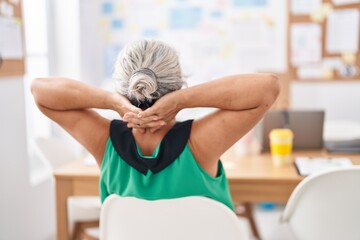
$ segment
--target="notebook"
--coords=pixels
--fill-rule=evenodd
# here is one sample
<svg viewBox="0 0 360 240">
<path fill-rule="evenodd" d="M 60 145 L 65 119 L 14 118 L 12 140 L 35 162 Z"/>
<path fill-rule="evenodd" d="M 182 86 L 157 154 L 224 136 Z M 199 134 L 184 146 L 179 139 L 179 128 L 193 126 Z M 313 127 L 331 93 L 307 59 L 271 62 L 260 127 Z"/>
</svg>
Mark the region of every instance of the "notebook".
<svg viewBox="0 0 360 240">
<path fill-rule="evenodd" d="M 326 158 L 318 157 L 314 158 L 308 157 L 297 157 L 294 163 L 299 175 L 303 176 L 307 176 L 321 171 L 337 168 L 342 167 L 348 167 L 353 165 L 351 160 L 348 158 Z"/>
</svg>

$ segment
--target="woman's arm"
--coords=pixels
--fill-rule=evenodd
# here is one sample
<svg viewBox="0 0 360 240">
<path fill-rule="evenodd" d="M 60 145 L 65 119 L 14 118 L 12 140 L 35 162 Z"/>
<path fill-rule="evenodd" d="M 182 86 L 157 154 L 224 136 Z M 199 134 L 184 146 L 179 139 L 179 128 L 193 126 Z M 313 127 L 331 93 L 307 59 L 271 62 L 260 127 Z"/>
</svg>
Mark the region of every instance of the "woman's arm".
<svg viewBox="0 0 360 240">
<path fill-rule="evenodd" d="M 168 120 L 174 117 L 181 109 L 197 107 L 212 107 L 220 109 L 200 119 L 194 121 L 189 142 L 190 147 L 196 159 L 203 168 L 213 175 L 216 175 L 217 163 L 220 156 L 231 146 L 243 136 L 261 119 L 263 115 L 270 107 L 276 99 L 279 93 L 279 85 L 277 76 L 270 74 L 247 74 L 230 76 L 181 90 L 168 94 L 161 98 L 150 108 L 138 115 L 142 117 L 157 116 L 159 119 Z"/>
<path fill-rule="evenodd" d="M 110 109 L 116 111 L 122 116 L 127 112 L 131 111 L 136 112 L 140 112 L 141 110 L 131 105 L 127 99 L 118 94 L 109 92 L 86 84 L 78 81 L 64 78 L 39 78 L 32 81 L 31 90 L 35 101 L 40 110 L 48 117 L 56 122 L 68 132 L 88 150 L 95 158 L 100 166 L 105 149 L 107 139 L 109 135 L 109 127 L 110 121 L 95 112 L 90 108 Z"/>
</svg>

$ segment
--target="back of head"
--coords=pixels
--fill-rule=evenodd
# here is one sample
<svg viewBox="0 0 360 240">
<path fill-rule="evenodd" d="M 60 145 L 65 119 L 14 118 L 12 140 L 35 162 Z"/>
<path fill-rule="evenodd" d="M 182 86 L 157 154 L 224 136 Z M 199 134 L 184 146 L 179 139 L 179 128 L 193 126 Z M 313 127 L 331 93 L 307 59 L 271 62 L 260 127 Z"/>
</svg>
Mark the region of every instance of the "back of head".
<svg viewBox="0 0 360 240">
<path fill-rule="evenodd" d="M 171 47 L 159 41 L 151 40 L 140 40 L 125 46 L 123 50 L 120 53 L 115 64 L 113 78 L 115 79 L 116 87 L 116 91 L 120 94 L 127 97 L 133 104 L 138 105 L 145 102 L 151 105 L 156 100 L 167 93 L 181 89 L 185 82 L 182 74 L 181 69 L 176 51 Z"/>
</svg>

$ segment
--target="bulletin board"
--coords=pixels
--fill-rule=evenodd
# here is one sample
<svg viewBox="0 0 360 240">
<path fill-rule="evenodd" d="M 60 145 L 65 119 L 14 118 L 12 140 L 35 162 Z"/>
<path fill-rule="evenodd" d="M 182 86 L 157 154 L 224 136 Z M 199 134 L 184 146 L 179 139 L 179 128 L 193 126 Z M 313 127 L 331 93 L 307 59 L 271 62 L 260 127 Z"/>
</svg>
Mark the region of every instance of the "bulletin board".
<svg viewBox="0 0 360 240">
<path fill-rule="evenodd" d="M 0 0 L 0 56 L 0 78 L 7 76 L 17 76 L 25 74 L 24 50 L 23 31 L 23 27 L 21 5 L 21 0 Z"/>
<path fill-rule="evenodd" d="M 360 3 L 357 1 L 345 0 L 289 0 L 288 11 L 288 16 L 289 22 L 287 31 L 288 39 L 288 62 L 289 80 L 327 81 L 336 80 L 360 80 L 360 39 L 359 35 L 360 27 Z"/>
</svg>

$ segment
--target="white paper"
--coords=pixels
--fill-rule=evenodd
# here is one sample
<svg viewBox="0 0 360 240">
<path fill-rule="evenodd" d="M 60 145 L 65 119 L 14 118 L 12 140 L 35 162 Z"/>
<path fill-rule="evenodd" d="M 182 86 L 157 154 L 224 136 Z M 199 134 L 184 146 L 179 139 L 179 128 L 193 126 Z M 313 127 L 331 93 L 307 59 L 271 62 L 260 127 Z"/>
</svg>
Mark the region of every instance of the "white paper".
<svg viewBox="0 0 360 240">
<path fill-rule="evenodd" d="M 295 164 L 299 171 L 300 175 L 305 176 L 320 172 L 326 170 L 334 169 L 336 168 L 347 167 L 352 166 L 352 161 L 348 158 L 324 158 L 318 157 L 314 158 L 304 157 L 297 157 L 295 160 Z"/>
<path fill-rule="evenodd" d="M 322 8 L 321 7 L 322 0 L 291 0 L 291 10 L 292 14 L 297 15 L 307 15 L 318 9 Z"/>
<path fill-rule="evenodd" d="M 323 64 L 322 62 L 323 67 L 339 70 L 345 65 L 343 61 L 340 59 L 342 58 L 334 57 L 323 58 Z"/>
<path fill-rule="evenodd" d="M 345 52 L 350 53 L 354 53 L 358 51 L 359 35 L 359 31 L 360 13 L 358 9 L 350 9 L 348 10 L 340 10 L 332 12 L 328 15 L 327 28 L 327 34 L 326 49 L 328 53 L 343 53 Z"/>
<path fill-rule="evenodd" d="M 335 120 L 331 121 L 326 121 L 324 124 L 324 141 L 349 141 L 357 139 L 360 139 L 360 123 L 356 121 L 346 120 Z"/>
<path fill-rule="evenodd" d="M 293 24 L 291 28 L 291 61 L 294 66 L 298 66 L 303 65 L 319 62 L 321 59 L 321 30 L 320 25 L 312 23 L 301 23 L 297 24 Z"/>
<path fill-rule="evenodd" d="M 6 17 L 13 17 L 14 15 L 14 7 L 10 4 L 9 4 L 6 2 L 0 2 L 0 14 Z"/>
<path fill-rule="evenodd" d="M 300 79 L 310 80 L 313 79 L 321 79 L 323 76 L 323 69 L 322 65 L 310 65 L 312 66 L 307 66 L 299 67 L 297 70 L 297 77 Z"/>
<path fill-rule="evenodd" d="M 343 5 L 356 3 L 360 3 L 360 0 L 332 0 L 332 3 L 333 1 L 335 5 Z"/>
<path fill-rule="evenodd" d="M 21 59 L 23 56 L 22 37 L 21 30 L 21 26 L 20 22 L 13 18 L 0 18 L 0 52 L 2 56 L 2 58 L 7 59 Z"/>
</svg>

